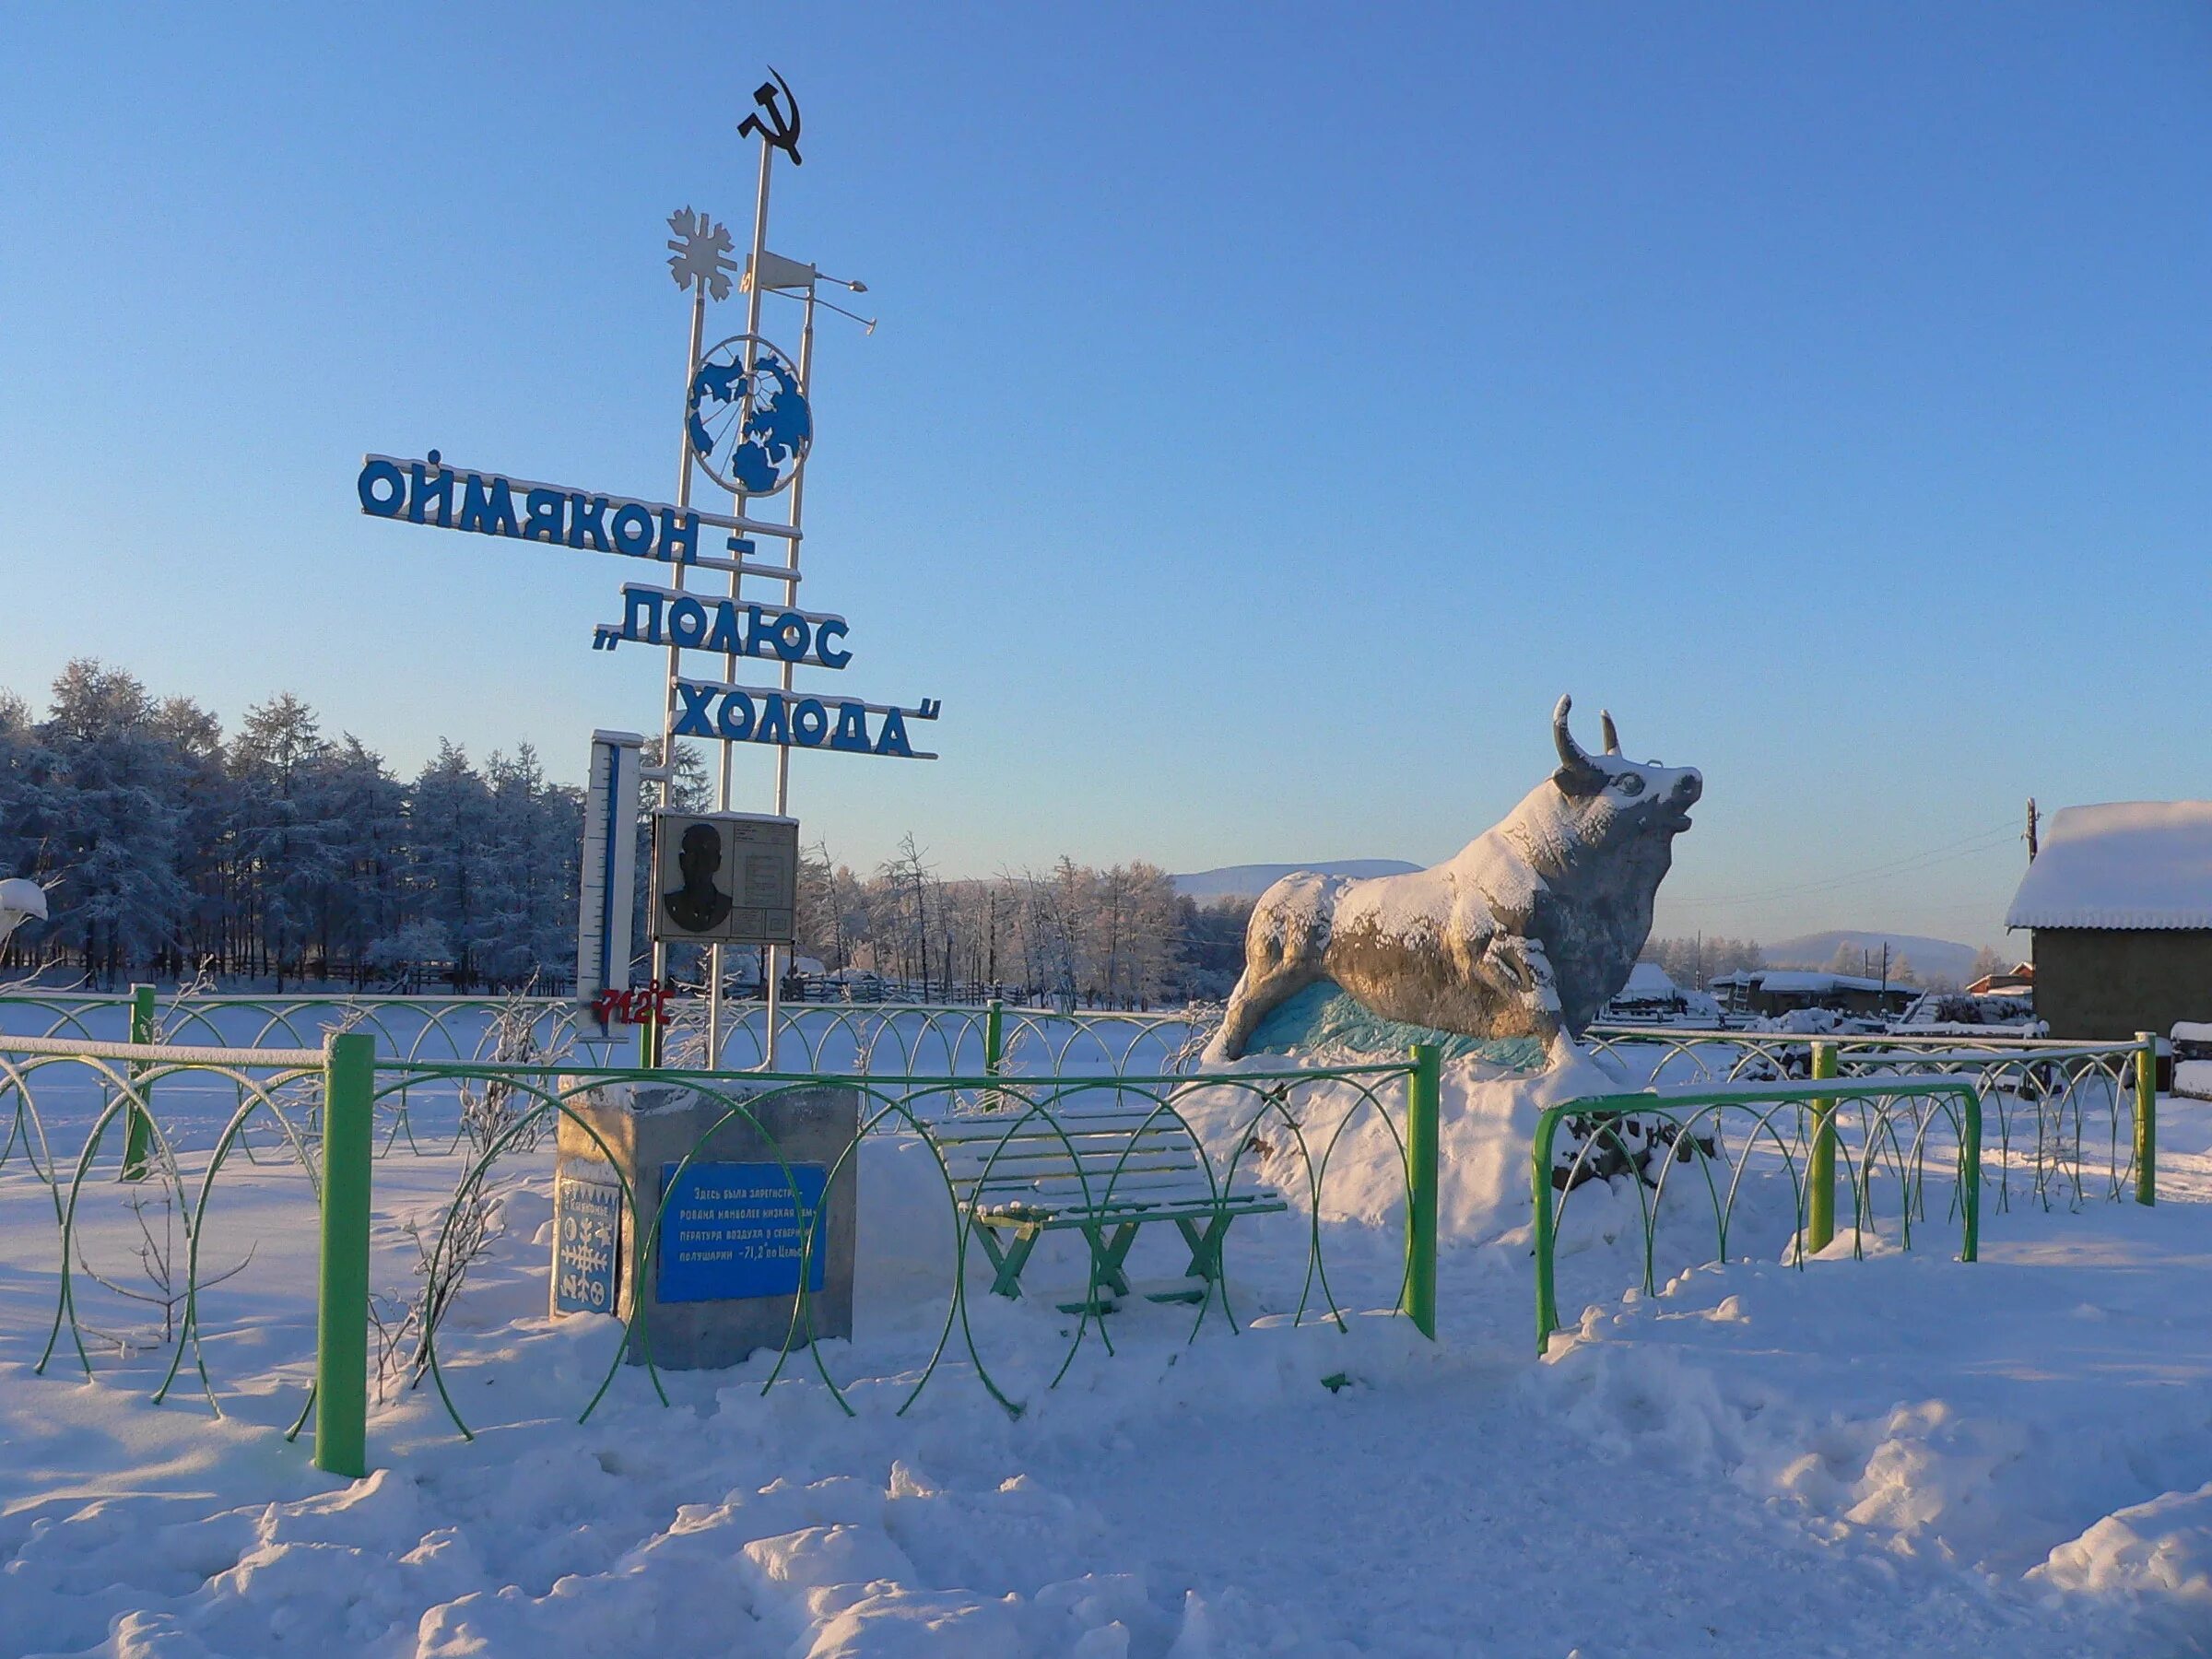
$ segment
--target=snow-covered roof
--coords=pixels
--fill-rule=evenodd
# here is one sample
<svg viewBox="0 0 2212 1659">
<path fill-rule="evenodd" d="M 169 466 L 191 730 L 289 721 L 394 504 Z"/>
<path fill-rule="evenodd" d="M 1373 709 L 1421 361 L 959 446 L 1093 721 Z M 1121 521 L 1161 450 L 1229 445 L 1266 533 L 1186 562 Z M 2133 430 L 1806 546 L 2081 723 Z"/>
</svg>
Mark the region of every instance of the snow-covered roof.
<svg viewBox="0 0 2212 1659">
<path fill-rule="evenodd" d="M 1872 992 L 1899 992 L 1909 989 L 1900 982 L 1860 977 L 1810 971 L 1759 969 L 1716 976 L 1708 982 L 1714 986 L 1757 986 L 1770 993 L 1798 993 L 1825 994 L 1847 990 Z"/>
<path fill-rule="evenodd" d="M 1763 970 L 1753 976 L 1762 989 L 1770 993 L 1825 993 L 1844 990 L 1877 992 L 1886 989 L 1901 990 L 1905 988 L 1896 982 L 1886 983 L 1878 979 L 1806 971 Z"/>
<path fill-rule="evenodd" d="M 1618 995 L 1619 1000 L 1669 998 L 1679 994 L 1677 985 L 1658 963 L 1639 960 L 1633 967 L 1628 980 Z"/>
<path fill-rule="evenodd" d="M 2008 927 L 2114 929 L 2212 929 L 2212 801 L 2114 803 L 2063 808 L 2052 818 L 2049 835 L 2018 888 L 2006 921 Z"/>
</svg>

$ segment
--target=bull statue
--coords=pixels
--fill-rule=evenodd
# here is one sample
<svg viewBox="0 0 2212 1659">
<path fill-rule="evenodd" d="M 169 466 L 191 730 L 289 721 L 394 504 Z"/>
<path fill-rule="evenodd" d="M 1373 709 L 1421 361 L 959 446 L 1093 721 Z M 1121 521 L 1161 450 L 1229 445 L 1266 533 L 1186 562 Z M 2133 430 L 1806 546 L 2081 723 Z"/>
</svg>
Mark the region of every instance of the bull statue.
<svg viewBox="0 0 2212 1659">
<path fill-rule="evenodd" d="M 46 920 L 49 914 L 44 890 L 35 882 L 23 878 L 0 879 L 0 949 L 4 949 L 16 928 L 28 919 Z"/>
<path fill-rule="evenodd" d="M 1283 1001 L 1321 980 L 1330 980 L 1371 1012 L 1389 1019 L 1481 1038 L 1577 1036 L 1625 983 L 1649 933 L 1656 889 L 1671 866 L 1673 839 L 1690 825 L 1688 810 L 1702 794 L 1699 771 L 1625 760 L 1610 713 L 1602 716 L 1606 752 L 1592 757 L 1570 731 L 1571 698 L 1562 695 L 1552 716 L 1559 767 L 1502 820 L 1440 866 L 1363 880 L 1298 872 L 1275 882 L 1259 900 L 1247 926 L 1245 965 L 1206 1058 L 1218 1061 L 1240 1058 L 1264 1018 Z"/>
</svg>

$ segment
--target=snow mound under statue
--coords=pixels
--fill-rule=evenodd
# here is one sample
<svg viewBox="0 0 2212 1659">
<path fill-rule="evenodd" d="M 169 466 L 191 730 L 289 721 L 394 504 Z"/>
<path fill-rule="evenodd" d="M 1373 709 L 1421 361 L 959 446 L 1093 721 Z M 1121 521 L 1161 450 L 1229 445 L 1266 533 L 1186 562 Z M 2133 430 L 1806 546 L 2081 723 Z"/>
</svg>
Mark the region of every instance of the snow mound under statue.
<svg viewBox="0 0 2212 1659">
<path fill-rule="evenodd" d="M 1178 1096 L 1177 1110 L 1221 1168 L 1241 1147 L 1258 1156 L 1249 1177 L 1292 1196 L 1296 1207 L 1316 1209 L 1322 1220 L 1378 1229 L 1394 1239 L 1403 1223 L 1406 1181 L 1403 1122 L 1394 1113 L 1354 1109 L 1360 1091 L 1357 1081 L 1316 1079 L 1299 1094 L 1309 1137 L 1272 1133 L 1270 1122 L 1253 1123 L 1251 1094 L 1234 1088 L 1206 1088 L 1206 1077 L 1228 1078 L 1247 1068 L 1272 1072 L 1281 1061 L 1255 1055 L 1192 1079 L 1192 1092 Z M 1563 1037 L 1536 1069 L 1507 1068 L 1473 1052 L 1445 1062 L 1440 1082 L 1438 1232 L 1441 1242 L 1484 1242 L 1526 1230 L 1530 1222 L 1530 1160 L 1537 1118 L 1546 1108 L 1620 1089 L 1620 1080 Z M 1314 1159 L 1326 1159 L 1318 1193 L 1312 1191 Z M 1563 1136 L 1555 1162 L 1572 1158 L 1570 1137 Z"/>
<path fill-rule="evenodd" d="M 1324 980 L 1295 994 L 1268 1013 L 1245 1046 L 1247 1054 L 1300 1055 L 1316 1059 L 1401 1061 L 1414 1043 L 1435 1043 L 1447 1062 L 1471 1057 L 1510 1072 L 1532 1072 L 1544 1068 L 1548 1054 L 1546 1043 L 1536 1037 L 1478 1038 L 1393 1020 L 1373 1013 L 1332 982 Z"/>
</svg>

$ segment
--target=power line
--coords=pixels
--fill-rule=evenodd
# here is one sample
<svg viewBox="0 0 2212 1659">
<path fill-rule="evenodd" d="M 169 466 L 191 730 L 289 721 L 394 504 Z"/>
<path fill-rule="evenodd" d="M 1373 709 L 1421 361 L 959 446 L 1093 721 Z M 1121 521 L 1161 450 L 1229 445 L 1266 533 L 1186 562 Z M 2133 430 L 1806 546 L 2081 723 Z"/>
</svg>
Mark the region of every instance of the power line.
<svg viewBox="0 0 2212 1659">
<path fill-rule="evenodd" d="M 1877 865 L 1810 882 L 1795 883 L 1763 890 L 1709 898 L 1669 893 L 1672 902 L 1712 907 L 1761 902 L 1823 893 L 1871 880 L 1915 873 L 1942 864 L 1994 850 L 2006 840 L 2018 839 L 2017 828 L 2010 823 L 1950 841 Z"/>
</svg>

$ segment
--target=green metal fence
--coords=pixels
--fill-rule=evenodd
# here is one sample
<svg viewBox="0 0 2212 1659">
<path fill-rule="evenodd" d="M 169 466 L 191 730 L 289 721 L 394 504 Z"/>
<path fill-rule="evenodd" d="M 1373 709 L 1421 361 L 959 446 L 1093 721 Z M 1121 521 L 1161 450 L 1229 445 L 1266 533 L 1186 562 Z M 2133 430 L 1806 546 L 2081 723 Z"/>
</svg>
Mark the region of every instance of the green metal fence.
<svg viewBox="0 0 2212 1659">
<path fill-rule="evenodd" d="M 1764 1189 L 1787 1180 L 1790 1260 L 1797 1266 L 1832 1243 L 1837 1233 L 1836 1178 L 1844 1174 L 1854 1255 L 1863 1254 L 1866 1234 L 1893 1220 L 1903 1246 L 1910 1249 L 1915 1221 L 1924 1223 L 1930 1161 L 1950 1172 L 1945 1215 L 1959 1221 L 1961 1261 L 1978 1257 L 1983 1114 L 1980 1092 L 1967 1078 L 1824 1077 L 1806 1083 L 1587 1097 L 1545 1109 L 1537 1120 L 1531 1163 L 1538 1353 L 1560 1326 L 1556 1294 L 1559 1229 L 1575 1190 L 1600 1175 L 1623 1176 L 1637 1196 L 1641 1227 L 1641 1290 L 1655 1294 L 1659 1225 L 1668 1193 L 1686 1180 L 1710 1202 L 1714 1260 L 1730 1261 L 1730 1239 L 1750 1176 Z M 1562 1159 L 1558 1137 L 1567 1126 L 1577 1143 Z M 1877 1201 L 1893 1185 L 1896 1202 L 1886 1208 Z"/>
<path fill-rule="evenodd" d="M 1890 1035 L 1837 1036 L 1604 1025 L 1593 1027 L 1585 1041 L 1593 1053 L 1617 1060 L 1647 1087 L 1808 1079 L 1823 1063 L 1840 1077 L 1942 1076 L 1971 1079 L 1984 1102 L 1990 1136 L 1987 1160 L 1998 1208 L 2008 1209 L 2016 1183 L 2042 1206 L 2096 1197 L 2155 1203 L 2156 1041 L 2148 1032 L 2127 1043 L 2091 1043 L 2005 1037 Z"/>
<path fill-rule="evenodd" d="M 0 994 L 0 1033 L 114 1041 L 123 1038 L 241 1048 L 318 1046 L 334 1030 L 363 1030 L 391 1057 L 423 1062 L 494 1061 L 501 1034 L 518 1020 L 541 1055 L 587 1051 L 602 1063 L 622 1063 L 637 1053 L 634 1031 L 606 1043 L 587 1034 L 574 999 L 545 996 L 397 996 L 363 994 L 227 994 L 138 986 L 129 993 L 35 992 Z M 1194 1070 L 1211 1013 L 1033 1008 L 994 1001 L 976 1005 L 801 1002 L 780 1005 L 776 1057 L 781 1070 L 912 1076 L 988 1068 L 1045 1076 L 1081 1070 L 1179 1073 Z M 766 1065 L 766 1008 L 759 1003 L 726 1003 L 716 1062 L 707 1065 L 703 1000 L 677 998 L 665 1048 L 701 1069 L 751 1070 Z"/>
<path fill-rule="evenodd" d="M 1130 1131 L 1119 1158 L 1072 1157 L 1076 1208 L 1122 1225 L 1148 1172 L 1128 1146 L 1182 1146 L 1199 1193 L 1186 1237 L 1204 1241 L 1192 1260 L 1213 1266 L 1189 1288 L 1192 1341 L 1210 1320 L 1233 1332 L 1244 1317 L 1225 1261 L 1235 1258 L 1255 1189 L 1279 1191 L 1300 1239 L 1287 1271 L 1297 1282 L 1289 1323 L 1347 1324 L 1324 1241 L 1332 1163 L 1354 1134 L 1384 1135 L 1405 1174 L 1404 1241 L 1394 1303 L 1422 1334 L 1434 1336 L 1439 1065 L 1434 1049 L 1417 1050 L 1408 1063 L 1228 1074 L 1030 1077 L 997 1069 L 951 1077 L 737 1073 L 395 1059 L 379 1055 L 372 1034 L 335 1031 L 320 1048 L 227 1048 L 49 1037 L 0 1037 L 0 1099 L 25 1158 L 9 1198 L 29 1192 L 51 1206 L 59 1262 L 53 1312 L 38 1371 L 65 1354 L 93 1375 L 76 1295 L 81 1205 L 97 1171 L 155 1183 L 172 1196 L 186 1235 L 182 1320 L 154 1400 L 166 1399 L 189 1362 L 211 1407 L 222 1410 L 204 1349 L 202 1247 L 211 1208 L 258 1136 L 287 1171 L 305 1175 L 301 1196 L 320 1208 L 314 1386 L 291 1432 L 314 1420 L 317 1465 L 343 1475 L 363 1472 L 371 1380 L 371 1218 L 380 1119 L 409 1088 L 472 1087 L 502 1102 L 469 1146 L 427 1257 L 429 1285 L 467 1248 L 456 1232 L 504 1166 L 561 1124 L 608 1149 L 574 1104 L 593 1090 L 665 1085 L 710 1103 L 719 1118 L 683 1158 L 687 1169 L 720 1126 L 744 1122 L 761 1133 L 765 1104 L 790 1091 L 838 1085 L 856 1091 L 862 1133 L 843 1158 L 890 1139 L 935 1161 L 951 1268 L 935 1339 L 897 1406 L 903 1413 L 938 1374 L 965 1371 L 1010 1412 L 1022 1408 L 978 1342 L 971 1280 L 998 1254 L 945 1157 L 956 1124 L 971 1158 L 981 1139 L 986 1173 L 1031 1137 L 1068 1143 L 1105 1113 Z M 1064 1379 L 1087 1345 L 1114 1352 L 1110 1310 L 1120 1260 L 1095 1237 L 1075 1323 L 1042 1318 L 1021 1327 L 1023 1341 L 1066 1338 L 1051 1386 Z M 151 1108 L 157 1092 L 196 1080 L 236 1090 L 238 1101 L 206 1148 L 179 1149 Z M 798 1355 L 844 1411 L 854 1409 L 815 1329 L 803 1257 L 788 1332 L 761 1388 L 775 1386 Z M 428 1383 L 459 1433 L 470 1436 L 441 1345 L 449 1302 L 429 1301 L 409 1381 Z M 621 1191 L 631 1272 L 653 1261 L 674 1182 L 658 1194 Z M 74 1154 L 56 1161 L 41 1095 L 80 1103 L 90 1088 L 99 1098 Z M 625 1318 L 611 1360 L 581 1412 L 587 1418 L 612 1389 L 633 1337 L 642 1338 L 642 1374 L 663 1404 L 669 1398 L 644 1333 Z M 793 1184 L 794 1223 L 804 1211 Z"/>
</svg>

